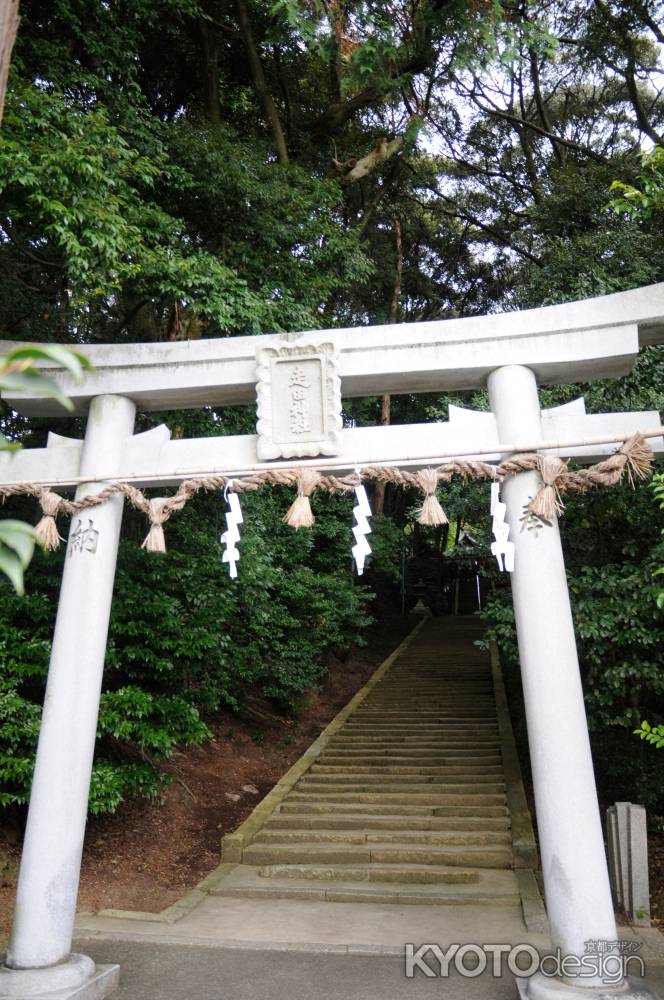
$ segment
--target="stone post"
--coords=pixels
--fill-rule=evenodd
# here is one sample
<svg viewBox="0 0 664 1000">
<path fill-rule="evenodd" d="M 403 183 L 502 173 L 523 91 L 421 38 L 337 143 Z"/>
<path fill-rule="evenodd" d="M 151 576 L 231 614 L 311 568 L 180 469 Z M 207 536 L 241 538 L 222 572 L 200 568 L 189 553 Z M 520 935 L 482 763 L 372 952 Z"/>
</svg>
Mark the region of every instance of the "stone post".
<svg viewBox="0 0 664 1000">
<path fill-rule="evenodd" d="M 76 997 L 86 997 L 85 982 L 90 981 L 95 998 L 103 996 L 115 985 L 112 974 L 106 973 L 107 988 L 98 981 L 100 972 L 86 956 L 70 956 L 107 637 L 123 505 L 121 494 L 101 505 L 72 518 L 57 615 L 16 898 L 16 912 L 5 965 L 0 971 L 0 996 L 30 996 L 77 988 Z M 104 394 L 93 399 L 90 407 L 80 469 L 81 476 L 112 472 L 118 467 L 134 425 L 135 403 L 124 397 Z M 98 492 L 105 484 L 91 483 L 78 487 L 77 498 Z"/>
<path fill-rule="evenodd" d="M 502 488 L 512 540 L 516 546 L 515 568 L 511 578 L 529 742 L 546 901 L 553 948 L 560 948 L 562 955 L 586 956 L 588 941 L 616 941 L 616 929 L 588 733 L 568 590 L 557 521 L 528 531 L 521 521 L 525 506 L 542 484 L 538 472 L 527 472 L 508 478 Z M 536 440 L 541 437 L 540 410 L 535 376 L 530 369 L 515 364 L 495 370 L 487 379 L 491 404 L 501 441 Z M 533 998 L 561 996 L 561 980 L 550 981 L 540 974 L 518 983 L 522 994 Z M 602 986 L 600 977 L 563 977 L 571 997 L 586 992 L 581 988 Z"/>
</svg>

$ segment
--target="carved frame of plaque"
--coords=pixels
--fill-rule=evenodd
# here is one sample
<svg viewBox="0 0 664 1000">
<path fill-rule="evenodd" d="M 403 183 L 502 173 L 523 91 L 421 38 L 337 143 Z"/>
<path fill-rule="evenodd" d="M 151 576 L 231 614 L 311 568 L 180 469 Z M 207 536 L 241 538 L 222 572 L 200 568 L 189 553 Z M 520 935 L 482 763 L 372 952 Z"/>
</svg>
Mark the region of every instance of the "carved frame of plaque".
<svg viewBox="0 0 664 1000">
<path fill-rule="evenodd" d="M 342 424 L 341 405 L 341 386 L 338 371 L 338 351 L 332 342 L 317 343 L 296 340 L 276 347 L 264 347 L 257 351 L 257 457 L 262 461 L 283 458 L 332 456 L 340 453 Z"/>
</svg>

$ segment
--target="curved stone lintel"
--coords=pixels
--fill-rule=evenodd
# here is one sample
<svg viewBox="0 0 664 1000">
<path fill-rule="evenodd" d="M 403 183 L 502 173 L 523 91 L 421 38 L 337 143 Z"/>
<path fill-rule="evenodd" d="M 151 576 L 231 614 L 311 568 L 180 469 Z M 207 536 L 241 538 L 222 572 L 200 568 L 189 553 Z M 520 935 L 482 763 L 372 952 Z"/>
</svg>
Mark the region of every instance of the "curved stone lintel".
<svg viewBox="0 0 664 1000">
<path fill-rule="evenodd" d="M 533 368 L 540 383 L 567 383 L 628 374 L 641 345 L 664 342 L 664 283 L 602 297 L 519 312 L 418 323 L 317 331 L 300 335 L 332 341 L 340 353 L 339 371 L 344 396 L 468 389 L 481 386 L 494 368 L 515 363 Z M 93 395 L 112 393 L 129 396 L 142 411 L 254 402 L 256 382 L 255 350 L 284 344 L 282 336 L 274 334 L 177 342 L 124 345 L 91 345 L 84 349 L 95 368 L 79 384 L 55 366 L 46 364 L 75 405 L 77 413 L 85 413 Z M 62 408 L 55 401 L 31 395 L 7 395 L 7 401 L 24 415 L 63 416 Z M 0 342 L 0 353 L 16 345 Z"/>
</svg>

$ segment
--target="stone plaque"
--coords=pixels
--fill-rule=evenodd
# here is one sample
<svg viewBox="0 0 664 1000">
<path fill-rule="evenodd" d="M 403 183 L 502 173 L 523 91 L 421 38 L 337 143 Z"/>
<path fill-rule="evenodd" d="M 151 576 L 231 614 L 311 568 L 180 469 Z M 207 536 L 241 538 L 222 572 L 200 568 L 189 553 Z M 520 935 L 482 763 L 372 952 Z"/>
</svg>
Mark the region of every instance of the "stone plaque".
<svg viewBox="0 0 664 1000">
<path fill-rule="evenodd" d="M 257 431 L 258 435 L 257 452 L 259 460 L 339 454 L 342 429 L 340 380 L 337 369 L 337 352 L 332 342 L 317 344 L 295 341 L 276 347 L 261 348 L 257 354 Z"/>
</svg>

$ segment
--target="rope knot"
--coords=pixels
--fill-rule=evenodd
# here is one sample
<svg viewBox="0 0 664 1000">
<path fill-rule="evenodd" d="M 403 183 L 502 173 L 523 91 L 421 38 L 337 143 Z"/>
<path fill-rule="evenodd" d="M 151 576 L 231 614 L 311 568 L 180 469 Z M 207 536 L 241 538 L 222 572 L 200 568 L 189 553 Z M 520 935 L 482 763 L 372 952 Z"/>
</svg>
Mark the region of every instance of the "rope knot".
<svg viewBox="0 0 664 1000">
<path fill-rule="evenodd" d="M 565 477 L 567 473 L 567 462 L 555 456 L 541 454 L 538 458 L 538 466 L 543 482 L 542 487 L 528 505 L 528 509 L 531 513 L 544 520 L 550 521 L 554 517 L 560 517 L 564 510 L 564 504 L 559 493 L 565 488 Z"/>
<path fill-rule="evenodd" d="M 165 536 L 163 528 L 163 524 L 168 520 L 172 512 L 168 504 L 172 498 L 162 497 L 153 498 L 148 501 L 148 515 L 150 523 L 150 528 L 148 534 L 142 544 L 142 548 L 149 552 L 166 552 Z"/>
<path fill-rule="evenodd" d="M 642 480 L 648 478 L 651 473 L 654 460 L 654 453 L 642 435 L 637 432 L 624 443 L 617 453 L 624 461 L 622 472 L 626 470 L 631 485 L 634 486 L 636 480 Z"/>
<path fill-rule="evenodd" d="M 48 489 L 42 489 L 39 494 L 39 502 L 43 515 L 35 529 L 38 541 L 44 549 L 53 551 L 58 549 L 60 542 L 64 540 L 57 530 L 56 516 L 66 507 L 66 502 L 63 497 Z"/>
<path fill-rule="evenodd" d="M 417 472 L 416 477 L 418 485 L 424 494 L 424 500 L 417 513 L 417 519 L 419 524 L 434 526 L 448 524 L 448 519 L 438 500 L 436 493 L 438 482 L 438 474 L 435 469 L 427 468 Z"/>
<path fill-rule="evenodd" d="M 321 475 L 316 470 L 305 468 L 298 471 L 297 478 L 297 497 L 282 520 L 297 530 L 302 527 L 312 527 L 315 521 L 310 502 L 310 497 L 321 482 Z"/>
</svg>

